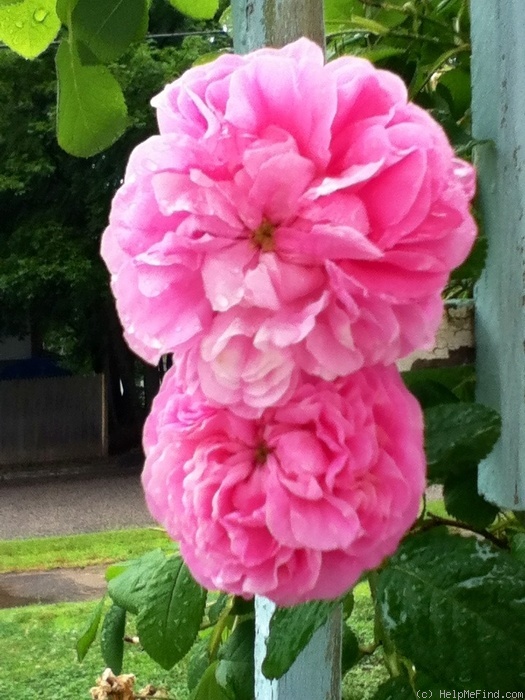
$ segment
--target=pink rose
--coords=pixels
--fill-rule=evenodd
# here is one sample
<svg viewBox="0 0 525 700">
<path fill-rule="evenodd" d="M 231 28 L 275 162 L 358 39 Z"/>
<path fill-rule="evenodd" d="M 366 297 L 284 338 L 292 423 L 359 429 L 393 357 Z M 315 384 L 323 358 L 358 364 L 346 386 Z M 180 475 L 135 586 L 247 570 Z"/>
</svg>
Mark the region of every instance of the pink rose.
<svg viewBox="0 0 525 700">
<path fill-rule="evenodd" d="M 147 502 L 152 514 L 180 544 L 181 552 L 196 579 L 205 586 L 244 596 L 265 595 L 281 606 L 338 596 L 354 584 L 363 571 L 377 567 L 384 557 L 391 554 L 417 515 L 425 481 L 422 416 L 419 405 L 403 385 L 394 366 L 362 369 L 349 377 L 329 383 L 319 379 L 304 380 L 285 406 L 267 409 L 259 420 L 247 420 L 223 408 L 211 406 L 197 389 L 190 391 L 178 384 L 176 371 L 167 375 L 145 426 L 144 439 L 146 458 L 143 480 Z"/>
<path fill-rule="evenodd" d="M 361 59 L 345 57 L 324 65 L 322 51 L 314 44 L 304 38 L 282 49 L 264 49 L 245 56 L 226 55 L 209 64 L 189 70 L 154 99 L 160 131 L 132 152 L 123 184 L 115 198 L 102 245 L 125 334 L 131 347 L 147 361 L 156 362 L 163 353 L 172 352 L 188 378 L 199 379 L 208 397 L 246 415 L 260 415 L 264 408 L 286 400 L 296 383 L 298 370 L 330 380 L 373 364 L 390 364 L 416 348 L 431 345 L 442 314 L 441 292 L 451 270 L 464 260 L 475 237 L 475 225 L 468 208 L 475 188 L 472 166 L 456 158 L 440 126 L 420 108 L 407 102 L 406 88 L 399 78 Z"/>
</svg>

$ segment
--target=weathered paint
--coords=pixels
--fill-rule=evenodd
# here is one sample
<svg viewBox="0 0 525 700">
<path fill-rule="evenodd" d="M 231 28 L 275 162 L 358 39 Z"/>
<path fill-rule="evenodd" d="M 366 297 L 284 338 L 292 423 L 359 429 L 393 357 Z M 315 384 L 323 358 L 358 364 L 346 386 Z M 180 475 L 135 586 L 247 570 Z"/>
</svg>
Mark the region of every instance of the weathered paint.
<svg viewBox="0 0 525 700">
<path fill-rule="evenodd" d="M 480 467 L 479 488 L 488 499 L 506 508 L 525 510 L 525 297 L 524 293 L 525 271 L 524 258 L 525 228 L 524 210 L 525 200 L 525 43 L 522 36 L 525 22 L 525 2 L 521 0 L 471 0 L 472 30 L 473 132 L 476 139 L 489 139 L 491 143 L 477 147 L 475 160 L 478 168 L 480 202 L 489 245 L 487 265 L 475 293 L 476 311 L 475 319 L 478 389 L 478 400 L 500 411 L 503 423 L 502 437 L 493 453 Z"/>
<path fill-rule="evenodd" d="M 317 632 L 285 676 L 276 681 L 270 681 L 262 674 L 261 665 L 264 658 L 270 618 L 274 609 L 274 604 L 264 598 L 256 598 L 255 684 L 255 700 L 341 700 L 341 612 L 334 615 L 333 619 Z M 266 46 L 280 47 L 302 36 L 311 38 L 324 48 L 323 0 L 232 0 L 234 31 L 234 46 L 237 53 L 244 53 Z"/>
<path fill-rule="evenodd" d="M 278 680 L 271 681 L 265 678 L 261 670 L 261 665 L 266 653 L 266 639 L 268 635 L 270 619 L 275 608 L 274 604 L 264 598 L 256 598 L 256 605 L 255 680 L 256 700 L 340 700 L 341 696 L 341 609 L 337 609 L 334 615 L 323 627 L 316 631 L 307 647 L 303 650 L 285 676 Z"/>
</svg>

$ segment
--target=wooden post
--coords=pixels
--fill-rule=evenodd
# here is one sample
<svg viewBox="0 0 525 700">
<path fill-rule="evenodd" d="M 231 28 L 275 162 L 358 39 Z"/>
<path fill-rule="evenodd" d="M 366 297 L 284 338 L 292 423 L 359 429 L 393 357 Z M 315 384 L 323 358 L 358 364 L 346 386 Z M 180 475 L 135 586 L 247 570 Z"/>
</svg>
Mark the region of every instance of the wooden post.
<svg viewBox="0 0 525 700">
<path fill-rule="evenodd" d="M 341 613 L 335 614 L 331 621 L 318 631 L 285 676 L 277 681 L 270 681 L 262 675 L 261 666 L 265 653 L 270 619 L 274 609 L 273 603 L 263 598 L 256 598 L 255 700 L 341 700 Z M 303 36 L 311 38 L 324 48 L 323 0 L 236 0 L 232 0 L 234 28 L 234 46 L 237 53 L 245 53 L 264 46 L 280 47 Z"/>
<path fill-rule="evenodd" d="M 268 635 L 269 625 L 275 606 L 272 602 L 264 598 L 256 598 L 255 680 L 256 700 L 341 700 L 341 627 L 342 617 L 341 608 L 337 609 L 332 619 L 315 633 L 307 647 L 300 654 L 288 672 L 281 679 L 270 681 L 264 677 L 260 669 L 266 652 L 266 639 Z"/>
<path fill-rule="evenodd" d="M 324 48 L 324 33 L 323 0 L 255 0 L 232 0 L 234 32 L 234 48 L 237 53 L 245 53 L 264 46 L 280 47 L 303 36 L 307 37 L 315 41 Z"/>
<path fill-rule="evenodd" d="M 473 132 L 476 139 L 489 139 L 491 143 L 476 148 L 480 202 L 489 246 L 486 268 L 476 290 L 476 327 L 478 400 L 497 409 L 502 415 L 502 437 L 492 454 L 480 467 L 479 488 L 487 498 L 503 507 L 518 510 L 525 510 L 525 282 L 525 167 L 525 44 L 521 31 L 525 23 L 525 0 L 471 0 L 472 40 Z"/>
</svg>

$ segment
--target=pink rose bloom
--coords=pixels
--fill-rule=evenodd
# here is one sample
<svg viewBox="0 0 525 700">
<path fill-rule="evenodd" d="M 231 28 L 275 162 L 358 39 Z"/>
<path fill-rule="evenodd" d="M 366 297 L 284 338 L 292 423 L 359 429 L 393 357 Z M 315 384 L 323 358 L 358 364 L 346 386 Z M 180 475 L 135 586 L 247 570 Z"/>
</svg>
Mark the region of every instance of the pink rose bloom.
<svg viewBox="0 0 525 700">
<path fill-rule="evenodd" d="M 175 371 L 167 374 L 145 426 L 144 441 L 146 456 L 143 483 L 150 512 L 180 544 L 180 551 L 197 581 L 210 589 L 220 589 L 243 596 L 265 595 L 280 605 L 291 605 L 314 599 L 334 598 L 353 585 L 364 571 L 377 567 L 385 556 L 391 555 L 417 515 L 425 483 L 422 416 L 418 403 L 403 385 L 395 367 L 366 368 L 332 383 L 316 378 L 304 380 L 285 406 L 267 409 L 259 420 L 247 420 L 224 408 L 212 406 L 198 390 L 192 393 L 179 385 Z"/>
<path fill-rule="evenodd" d="M 293 392 L 299 370 L 330 380 L 349 374 L 366 365 L 389 364 L 417 348 L 431 346 L 442 314 L 441 293 L 451 270 L 465 260 L 475 236 L 475 225 L 468 208 L 475 189 L 473 167 L 456 158 L 441 127 L 423 110 L 409 102 L 402 80 L 360 58 L 344 57 L 325 65 L 320 48 L 304 38 L 282 49 L 264 49 L 245 56 L 225 55 L 210 64 L 193 68 L 155 97 L 160 133 L 137 147 L 130 158 L 123 184 L 116 195 L 102 245 L 102 254 L 111 272 L 118 309 L 129 345 L 146 360 L 156 362 L 162 354 L 172 351 L 188 382 L 198 381 L 209 398 L 249 417 L 259 416 L 266 406 L 284 401 Z"/>
</svg>

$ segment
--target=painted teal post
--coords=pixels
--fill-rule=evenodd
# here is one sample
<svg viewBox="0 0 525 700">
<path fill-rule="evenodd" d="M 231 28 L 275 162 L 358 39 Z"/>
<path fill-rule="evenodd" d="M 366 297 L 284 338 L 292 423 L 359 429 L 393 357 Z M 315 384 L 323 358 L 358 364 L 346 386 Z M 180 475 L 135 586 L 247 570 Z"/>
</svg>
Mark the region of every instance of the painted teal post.
<svg viewBox="0 0 525 700">
<path fill-rule="evenodd" d="M 473 129 L 475 138 L 491 140 L 490 144 L 478 146 L 476 150 L 480 201 L 489 247 L 486 269 L 475 291 L 478 400 L 499 410 L 502 416 L 502 437 L 493 453 L 480 467 L 479 488 L 488 499 L 506 508 L 525 510 L 525 261 L 524 253 L 525 235 L 525 42 L 522 35 L 525 22 L 525 0 L 471 0 L 472 39 Z"/>
<path fill-rule="evenodd" d="M 268 635 L 270 620 L 276 605 L 265 598 L 258 597 L 256 601 L 255 679 L 256 700 L 341 700 L 341 609 L 337 609 L 331 621 L 316 632 L 307 646 L 301 653 L 288 672 L 281 679 L 270 681 L 264 677 L 260 669 L 266 652 L 266 639 Z"/>
<path fill-rule="evenodd" d="M 264 598 L 256 598 L 255 687 L 255 700 L 341 700 L 341 613 L 334 615 L 333 619 L 317 632 L 286 675 L 277 681 L 270 681 L 262 674 L 261 665 L 265 655 L 269 624 L 274 608 L 274 604 Z M 323 0 L 232 0 L 234 27 L 234 48 L 240 54 L 265 46 L 279 47 L 304 35 L 324 46 Z"/>
</svg>

